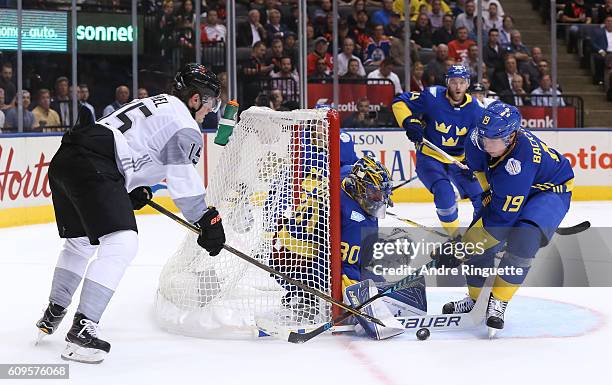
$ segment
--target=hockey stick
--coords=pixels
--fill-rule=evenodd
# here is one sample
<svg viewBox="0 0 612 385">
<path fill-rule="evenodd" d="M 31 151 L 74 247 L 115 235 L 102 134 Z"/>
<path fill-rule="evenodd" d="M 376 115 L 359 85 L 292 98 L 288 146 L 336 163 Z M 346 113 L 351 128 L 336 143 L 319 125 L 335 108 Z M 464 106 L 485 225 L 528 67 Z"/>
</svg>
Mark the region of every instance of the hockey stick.
<svg viewBox="0 0 612 385">
<path fill-rule="evenodd" d="M 399 188 L 404 186 L 416 179 L 419 177 L 416 175 L 396 186 L 392 187 L 392 191 L 394 191 Z"/>
<path fill-rule="evenodd" d="M 423 143 L 441 155 L 445 158 L 464 170 L 468 170 L 469 168 L 468 166 L 460 162 L 450 155 L 443 150 L 438 147 L 425 138 L 423 138 Z"/>
<path fill-rule="evenodd" d="M 420 272 L 423 268 L 427 268 L 435 267 L 436 261 L 432 260 L 420 268 L 414 273 L 402 279 L 386 290 L 377 294 L 361 304 L 357 306 L 354 310 L 360 310 L 366 306 L 379 299 L 394 292 L 411 287 L 414 285 L 421 276 Z M 352 315 L 348 312 L 344 312 L 336 318 L 324 324 L 309 332 L 303 333 L 289 332 L 288 336 L 285 336 L 288 342 L 295 343 L 302 343 L 306 342 L 328 330 L 336 324 L 341 322 Z"/>
<path fill-rule="evenodd" d="M 570 227 L 558 228 L 555 232 L 560 235 L 573 235 L 585 231 L 590 228 L 591 224 L 589 221 L 584 221 L 580 223 Z"/>
<path fill-rule="evenodd" d="M 385 327 L 384 323 L 376 318 L 368 315 L 338 301 L 328 295 L 310 287 L 266 265 L 226 244 L 223 247 L 223 248 L 238 257 L 260 268 L 271 274 L 281 278 L 291 285 L 295 286 L 305 291 L 343 309 L 348 313 L 363 317 L 379 325 Z M 192 231 L 199 235 L 201 232 L 199 228 L 176 215 L 154 201 L 150 200 L 147 204 L 151 207 Z"/>
<path fill-rule="evenodd" d="M 395 218 L 398 220 L 418 228 L 421 228 L 436 235 L 438 235 L 445 238 L 449 238 L 449 235 L 426 226 L 418 223 L 411 220 L 399 217 L 397 214 L 387 211 L 386 214 Z"/>
</svg>

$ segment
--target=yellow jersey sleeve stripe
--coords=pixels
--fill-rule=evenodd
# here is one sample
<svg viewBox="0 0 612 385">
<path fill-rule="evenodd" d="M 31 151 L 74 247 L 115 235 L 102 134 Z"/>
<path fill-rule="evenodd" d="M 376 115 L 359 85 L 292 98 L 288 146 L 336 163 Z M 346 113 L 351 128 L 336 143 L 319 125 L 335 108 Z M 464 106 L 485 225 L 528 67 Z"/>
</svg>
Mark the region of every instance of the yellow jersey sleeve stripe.
<svg viewBox="0 0 612 385">
<path fill-rule="evenodd" d="M 413 116 L 413 114 L 409 107 L 408 107 L 404 101 L 398 101 L 394 103 L 393 102 L 392 109 L 395 117 L 399 125 L 399 127 L 403 127 L 403 122 L 404 122 L 406 118 Z"/>
</svg>

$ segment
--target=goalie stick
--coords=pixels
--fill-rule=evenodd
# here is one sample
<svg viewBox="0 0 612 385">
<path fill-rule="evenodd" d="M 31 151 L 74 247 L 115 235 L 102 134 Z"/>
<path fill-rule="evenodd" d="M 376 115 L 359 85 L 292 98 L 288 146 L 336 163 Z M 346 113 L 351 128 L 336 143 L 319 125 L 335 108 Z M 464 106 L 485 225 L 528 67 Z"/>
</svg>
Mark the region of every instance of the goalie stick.
<svg viewBox="0 0 612 385">
<path fill-rule="evenodd" d="M 330 296 L 306 285 L 299 281 L 295 280 L 284 274 L 266 265 L 226 244 L 222 246 L 223 248 L 241 259 L 262 269 L 271 274 L 281 278 L 290 284 L 297 287 L 330 303 L 337 306 L 342 309 L 347 313 L 363 317 L 381 326 L 386 326 L 380 320 L 342 303 L 336 300 Z M 146 204 L 197 234 L 202 234 L 199 228 L 179 217 L 154 201 L 151 200 Z"/>
<path fill-rule="evenodd" d="M 401 183 L 396 186 L 392 187 L 392 191 L 396 191 L 395 190 L 404 186 L 418 178 L 418 176 L 416 175 Z"/>
</svg>

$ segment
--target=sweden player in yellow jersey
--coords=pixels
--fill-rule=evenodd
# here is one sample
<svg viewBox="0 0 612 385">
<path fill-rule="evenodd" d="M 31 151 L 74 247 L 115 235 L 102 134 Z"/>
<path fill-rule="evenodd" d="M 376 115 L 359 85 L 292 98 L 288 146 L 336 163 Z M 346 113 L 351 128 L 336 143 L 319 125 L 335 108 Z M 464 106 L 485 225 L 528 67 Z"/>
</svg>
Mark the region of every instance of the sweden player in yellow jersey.
<svg viewBox="0 0 612 385">
<path fill-rule="evenodd" d="M 481 188 L 471 172 L 463 170 L 423 143 L 424 138 L 454 157 L 457 161 L 464 162 L 464 143 L 482 113 L 482 106 L 466 92 L 469 85 L 470 73 L 463 65 L 454 65 L 449 68 L 447 75 L 447 87 L 436 86 L 427 88 L 422 92 L 407 92 L 395 98 L 392 107 L 398 124 L 405 129 L 408 137 L 415 145 L 417 151 L 416 160 L 416 172 L 420 180 L 433 195 L 438 217 L 442 225 L 451 237 L 455 236 L 459 226 L 457 205 L 452 184 L 456 185 L 462 199 L 468 198 L 472 201 L 475 217 L 481 207 Z"/>
<path fill-rule="evenodd" d="M 463 236 L 462 242 L 481 243 L 486 252 L 469 257 L 465 264 L 481 268 L 493 267 L 495 253 L 504 249 L 503 256 L 498 267 L 504 269 L 504 273 L 496 277 L 487 309 L 487 324 L 491 335 L 504 326 L 504 313 L 508 303 L 525 279 L 538 249 L 547 245 L 569 209 L 574 181 L 574 175 L 569 161 L 530 132 L 521 128 L 521 116 L 517 108 L 497 101 L 487 107 L 470 139 L 465 146 L 468 165 L 476 174 L 486 193 L 481 215 L 474 221 Z M 471 310 L 485 280 L 481 275 L 466 275 L 469 296 L 460 301 L 450 302 L 444 306 L 443 313 L 459 313 Z M 443 265 L 456 265 L 457 259 L 447 255 L 437 259 Z"/>
</svg>

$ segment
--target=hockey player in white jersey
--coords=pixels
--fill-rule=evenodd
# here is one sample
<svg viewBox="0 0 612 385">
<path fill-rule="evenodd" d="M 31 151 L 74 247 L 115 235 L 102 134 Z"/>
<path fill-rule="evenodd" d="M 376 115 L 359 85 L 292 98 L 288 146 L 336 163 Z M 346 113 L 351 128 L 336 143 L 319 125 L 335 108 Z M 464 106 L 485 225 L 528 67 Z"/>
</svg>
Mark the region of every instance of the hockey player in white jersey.
<svg viewBox="0 0 612 385">
<path fill-rule="evenodd" d="M 53 334 L 64 316 L 75 292 L 83 280 L 83 285 L 73 324 L 66 337 L 68 345 L 62 354 L 63 359 L 99 364 L 110 350 L 110 344 L 98 337 L 98 323 L 128 266 L 137 253 L 137 227 L 133 211 L 143 208 L 152 196 L 149 186 L 166 179 L 170 196 L 188 221 L 199 226 L 202 231 L 196 242 L 212 255 L 217 255 L 225 242 L 225 235 L 219 214 L 215 208 L 206 206 L 204 185 L 194 166 L 198 163 L 204 141 L 198 126 L 208 112 L 219 110 L 220 84 L 215 74 L 198 64 L 189 64 L 175 76 L 172 95 L 162 94 L 142 99 L 137 99 L 86 127 L 75 127 L 64 135 L 61 145 L 49 165 L 49 178 L 55 214 L 60 237 L 65 239 L 54 273 L 48 307 L 37 325 L 42 334 Z M 89 262 L 97 251 L 96 258 Z"/>
</svg>

